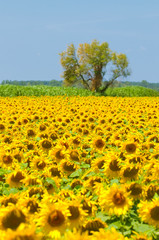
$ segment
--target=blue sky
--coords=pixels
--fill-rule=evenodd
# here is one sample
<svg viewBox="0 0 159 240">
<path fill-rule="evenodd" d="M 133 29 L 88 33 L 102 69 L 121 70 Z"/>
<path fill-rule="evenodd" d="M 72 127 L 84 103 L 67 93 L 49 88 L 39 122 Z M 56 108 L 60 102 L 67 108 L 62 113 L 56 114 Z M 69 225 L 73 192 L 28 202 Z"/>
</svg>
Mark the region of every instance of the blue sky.
<svg viewBox="0 0 159 240">
<path fill-rule="evenodd" d="M 60 58 L 59 53 L 65 50 L 69 44 L 73 43 L 77 48 L 80 43 L 90 43 L 95 39 L 101 43 L 107 41 L 111 49 L 119 53 L 124 53 L 127 55 L 132 73 L 127 80 L 134 81 L 139 81 L 146 80 L 150 82 L 159 82 L 159 62 L 158 58 L 159 54 L 159 0 L 135 0 L 131 1 L 125 0 L 79 0 L 81 1 L 72 0 L 0 0 L 0 82 L 7 79 L 12 80 L 50 80 L 52 79 L 61 80 L 61 75 L 63 70 L 60 64 Z"/>
</svg>

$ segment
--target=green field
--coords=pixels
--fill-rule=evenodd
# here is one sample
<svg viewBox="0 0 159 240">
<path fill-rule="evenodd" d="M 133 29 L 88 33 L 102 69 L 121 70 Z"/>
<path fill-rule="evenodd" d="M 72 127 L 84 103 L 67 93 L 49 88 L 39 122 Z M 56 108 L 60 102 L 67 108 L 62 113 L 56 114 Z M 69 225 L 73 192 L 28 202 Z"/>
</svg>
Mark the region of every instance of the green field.
<svg viewBox="0 0 159 240">
<path fill-rule="evenodd" d="M 83 96 L 91 96 L 95 95 L 96 96 L 100 96 L 100 93 L 91 92 L 91 91 L 84 89 L 80 88 L 68 87 L 55 87 L 39 85 L 40 86 L 24 86 L 4 85 L 0 85 L 0 96 L 6 97 L 23 96 L 65 96 L 63 95 L 70 96 L 78 96 L 76 95 Z M 146 96 L 150 97 L 159 96 L 159 92 L 151 89 L 138 86 L 130 86 L 130 87 L 110 88 L 108 88 L 104 94 L 104 96 L 123 97 L 142 97 Z"/>
</svg>

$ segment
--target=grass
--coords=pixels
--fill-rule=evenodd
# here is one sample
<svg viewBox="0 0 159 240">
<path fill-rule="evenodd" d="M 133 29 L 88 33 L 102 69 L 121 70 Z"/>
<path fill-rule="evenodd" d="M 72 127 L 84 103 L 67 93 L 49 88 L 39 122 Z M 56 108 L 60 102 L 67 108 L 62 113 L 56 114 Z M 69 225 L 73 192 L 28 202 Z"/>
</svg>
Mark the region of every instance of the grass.
<svg viewBox="0 0 159 240">
<path fill-rule="evenodd" d="M 96 96 L 100 96 L 100 94 L 99 93 L 95 93 L 85 89 L 80 88 L 66 87 L 53 87 L 40 85 L 38 86 L 24 86 L 4 85 L 0 85 L 0 96 L 6 97 L 27 96 L 59 96 L 57 95 L 64 96 L 90 96 L 94 95 Z M 128 87 L 112 88 L 107 89 L 104 95 L 106 96 L 121 97 L 143 97 L 145 96 L 150 97 L 154 97 L 159 96 L 159 92 L 151 89 L 138 86 L 132 86 Z"/>
</svg>

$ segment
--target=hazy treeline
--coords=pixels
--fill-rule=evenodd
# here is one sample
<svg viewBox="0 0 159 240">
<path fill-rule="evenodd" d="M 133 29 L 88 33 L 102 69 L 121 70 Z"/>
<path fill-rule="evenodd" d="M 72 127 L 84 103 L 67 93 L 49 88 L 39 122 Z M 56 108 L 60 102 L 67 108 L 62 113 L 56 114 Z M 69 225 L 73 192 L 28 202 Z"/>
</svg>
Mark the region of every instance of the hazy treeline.
<svg viewBox="0 0 159 240">
<path fill-rule="evenodd" d="M 61 79 L 61 81 L 55 80 L 24 80 L 26 81 L 22 80 L 18 81 L 19 80 L 3 80 L 1 84 L 1 85 L 5 85 L 7 84 L 11 85 L 26 86 L 44 85 L 47 86 L 62 86 L 63 82 Z"/>
</svg>

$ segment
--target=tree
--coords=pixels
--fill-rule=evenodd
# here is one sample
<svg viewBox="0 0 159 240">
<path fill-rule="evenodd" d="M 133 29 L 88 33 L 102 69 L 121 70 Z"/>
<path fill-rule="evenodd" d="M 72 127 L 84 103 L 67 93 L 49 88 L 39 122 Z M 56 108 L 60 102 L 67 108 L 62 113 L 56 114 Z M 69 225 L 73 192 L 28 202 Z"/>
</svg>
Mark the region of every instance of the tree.
<svg viewBox="0 0 159 240">
<path fill-rule="evenodd" d="M 64 84 L 67 86 L 71 86 L 75 84 L 80 83 L 86 88 L 92 91 L 97 91 L 103 93 L 107 88 L 113 84 L 115 80 L 119 79 L 119 77 L 126 77 L 131 74 L 128 68 L 128 62 L 127 58 L 125 54 L 118 54 L 110 49 L 108 43 L 104 41 L 101 45 L 97 40 L 93 40 L 91 44 L 86 43 L 80 44 L 76 52 L 75 45 L 71 44 L 67 49 L 67 50 L 60 53 L 61 59 L 61 64 L 64 69 L 62 77 L 64 78 Z M 107 75 L 107 79 L 103 78 Z"/>
</svg>

